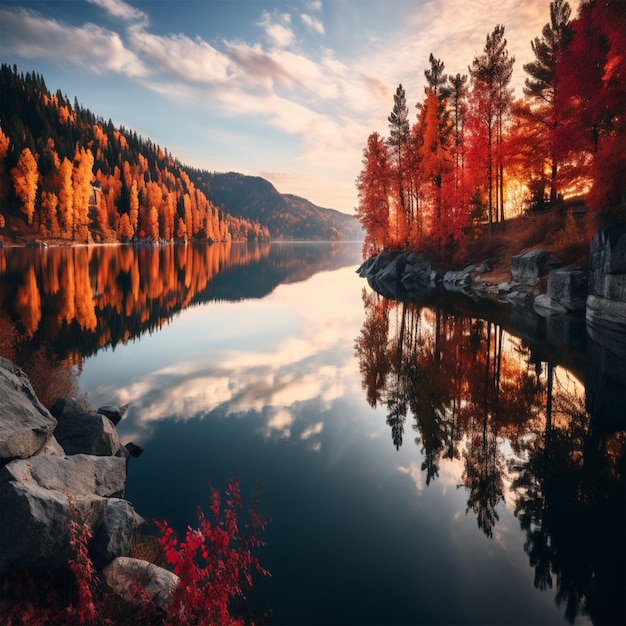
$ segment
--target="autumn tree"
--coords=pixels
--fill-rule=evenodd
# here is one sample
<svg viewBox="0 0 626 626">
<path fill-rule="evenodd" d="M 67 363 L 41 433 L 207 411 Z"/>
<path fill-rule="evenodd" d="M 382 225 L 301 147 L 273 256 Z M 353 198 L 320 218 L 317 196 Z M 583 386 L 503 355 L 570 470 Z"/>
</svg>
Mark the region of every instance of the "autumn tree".
<svg viewBox="0 0 626 626">
<path fill-rule="evenodd" d="M 557 65 L 572 38 L 572 30 L 569 22 L 571 10 L 567 0 L 554 0 L 550 5 L 550 22 L 544 25 L 541 38 L 537 37 L 530 43 L 536 60 L 523 65 L 523 69 L 529 75 L 525 80 L 524 93 L 530 101 L 526 115 L 534 122 L 541 126 L 543 131 L 540 135 L 543 144 L 535 148 L 542 152 L 547 163 L 548 175 L 547 182 L 550 189 L 550 202 L 554 203 L 557 198 L 558 190 L 557 175 L 559 171 L 559 143 L 556 139 L 555 131 L 562 123 L 562 111 L 557 105 L 557 98 L 559 83 L 559 76 L 557 72 Z"/>
<path fill-rule="evenodd" d="M 397 88 L 394 97 L 394 107 L 388 118 L 390 135 L 389 133 L 388 143 L 391 148 L 391 156 L 395 182 L 396 194 L 392 207 L 392 223 L 393 235 L 398 243 L 405 244 L 408 236 L 407 204 L 408 200 L 406 193 L 407 163 L 407 152 L 410 128 L 408 120 L 408 108 L 406 104 L 406 93 L 401 83 Z"/>
<path fill-rule="evenodd" d="M 89 213 L 89 205 L 92 194 L 92 186 L 94 157 L 90 149 L 85 149 L 81 147 L 76 149 L 72 174 L 73 192 L 74 224 L 74 239 L 83 242 L 87 240 L 89 232 L 88 227 L 90 222 Z"/>
<path fill-rule="evenodd" d="M 357 186 L 359 202 L 356 213 L 358 219 L 365 231 L 365 238 L 363 246 L 363 257 L 366 258 L 381 251 L 387 247 L 389 243 L 390 193 L 392 172 L 388 146 L 378 133 L 374 132 L 368 138 L 367 145 L 363 152 L 362 169 L 357 179 Z"/>
<path fill-rule="evenodd" d="M 130 210 L 129 215 L 131 227 L 136 231 L 138 227 L 139 205 L 139 197 L 138 192 L 137 185 L 135 181 L 133 181 L 130 190 Z"/>
<path fill-rule="evenodd" d="M 9 184 L 5 171 L 5 160 L 11 143 L 9 138 L 3 131 L 0 126 L 0 200 L 7 196 L 9 189 Z"/>
<path fill-rule="evenodd" d="M 573 189 L 584 190 L 590 185 L 588 200 L 592 216 L 624 222 L 623 197 L 626 187 L 626 160 L 623 155 L 626 142 L 626 120 L 624 114 L 624 103 L 626 99 L 626 17 L 623 4 L 618 2 L 582 2 L 577 17 L 571 24 L 573 34 L 571 42 L 560 58 L 556 71 L 559 87 L 557 102 L 563 122 L 557 130 L 557 140 L 564 149 L 564 160 L 567 166 L 566 180 Z"/>
<path fill-rule="evenodd" d="M 57 208 L 61 229 L 61 233 L 64 238 L 72 238 L 74 230 L 74 196 L 72 180 L 73 165 L 66 156 L 61 162 L 58 167 L 59 191 L 59 200 Z"/>
<path fill-rule="evenodd" d="M 35 210 L 35 204 L 39 179 L 39 175 L 37 163 L 30 149 L 27 147 L 22 150 L 16 166 L 11 171 L 16 196 L 23 202 L 22 210 L 26 216 L 29 224 L 32 224 Z"/>
<path fill-rule="evenodd" d="M 472 95 L 471 99 L 472 113 L 476 122 L 477 140 L 485 145 L 486 165 L 488 216 L 490 231 L 494 222 L 504 218 L 504 158 L 503 151 L 505 126 L 512 102 L 512 92 L 508 86 L 512 76 L 514 57 L 510 57 L 507 48 L 507 41 L 504 36 L 505 27 L 498 24 L 486 38 L 486 43 L 482 54 L 474 58 L 469 70 L 472 83 Z"/>
<path fill-rule="evenodd" d="M 467 103 L 466 101 L 468 92 L 467 75 L 458 73 L 449 77 L 449 104 L 452 121 L 452 127 L 453 139 L 452 146 L 454 169 L 454 182 L 456 195 L 457 195 L 456 201 L 462 208 L 464 205 L 463 201 L 458 192 L 463 182 L 463 173 L 465 165 L 465 135 L 467 111 Z"/>
</svg>

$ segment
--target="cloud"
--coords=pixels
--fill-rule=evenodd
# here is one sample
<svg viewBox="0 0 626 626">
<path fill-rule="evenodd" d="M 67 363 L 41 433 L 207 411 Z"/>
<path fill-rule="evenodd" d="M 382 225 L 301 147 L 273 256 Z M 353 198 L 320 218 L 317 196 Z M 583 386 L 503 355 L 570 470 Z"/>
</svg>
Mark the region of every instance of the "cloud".
<svg viewBox="0 0 626 626">
<path fill-rule="evenodd" d="M 71 26 L 55 20 L 45 18 L 34 12 L 23 9 L 12 10 L 0 9 L 0 21 L 3 30 L 2 45 L 3 51 L 8 51 L 20 57 L 28 59 L 47 58 L 52 54 L 60 60 L 85 68 L 94 73 L 99 74 L 108 71 L 124 74 L 132 78 L 144 77 L 149 74 L 148 70 L 136 54 L 127 48 L 118 33 L 110 31 L 91 23 L 78 27 Z"/>
<path fill-rule="evenodd" d="M 88 0 L 86 1 L 102 8 L 114 17 L 127 21 L 139 21 L 147 24 L 148 20 L 148 16 L 142 11 L 130 5 L 122 0 Z"/>
<path fill-rule="evenodd" d="M 285 13 L 272 16 L 265 10 L 256 24 L 260 26 L 264 29 L 267 38 L 275 47 L 283 48 L 287 47 L 295 41 L 295 36 L 290 26 L 291 22 L 291 16 Z"/>
<path fill-rule="evenodd" d="M 408 467 L 406 466 L 397 466 L 397 469 L 401 474 L 408 475 L 415 486 L 418 494 L 421 494 L 424 488 L 422 473 L 418 465 L 415 461 L 411 461 Z"/>
<path fill-rule="evenodd" d="M 231 62 L 228 57 L 200 38 L 192 39 L 183 34 L 174 34 L 163 36 L 152 34 L 141 28 L 131 28 L 129 32 L 129 42 L 136 51 L 146 56 L 149 60 L 151 67 L 166 73 L 184 82 L 206 84 L 226 81 L 229 77 Z"/>
<path fill-rule="evenodd" d="M 309 6 L 311 10 L 316 11 L 321 11 L 323 7 L 321 0 L 313 0 L 307 4 Z"/>
<path fill-rule="evenodd" d="M 307 14 L 301 14 L 300 17 L 303 23 L 310 29 L 322 35 L 326 34 L 325 33 L 325 29 L 323 23 L 318 19 L 311 16 Z"/>
</svg>

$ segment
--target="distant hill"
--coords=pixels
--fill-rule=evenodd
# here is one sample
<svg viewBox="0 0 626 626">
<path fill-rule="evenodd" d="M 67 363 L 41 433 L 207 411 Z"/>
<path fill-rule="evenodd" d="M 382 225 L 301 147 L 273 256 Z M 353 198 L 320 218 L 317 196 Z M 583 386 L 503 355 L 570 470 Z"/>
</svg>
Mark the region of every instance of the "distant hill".
<svg viewBox="0 0 626 626">
<path fill-rule="evenodd" d="M 363 233 L 360 225 L 355 217 L 332 209 L 320 207 L 306 199 L 295 195 L 281 193 L 266 179 L 233 172 L 225 173 L 212 173 L 187 169 L 189 177 L 207 196 L 213 204 L 223 207 L 233 216 L 259 224 L 269 229 L 272 239 L 281 240 L 363 240 Z"/>
<path fill-rule="evenodd" d="M 47 88 L 43 76 L 36 73 L 19 74 L 16 66 L 1 64 L 0 72 L 0 238 L 22 241 L 44 239 L 86 242 L 124 241 L 136 239 L 222 241 L 265 241 L 270 238 L 288 240 L 351 240 L 364 238 L 356 218 L 328 209 L 321 208 L 302 198 L 280 194 L 267 180 L 235 173 L 216 174 L 188 167 L 153 142 L 101 118 L 60 92 L 53 93 Z"/>
</svg>

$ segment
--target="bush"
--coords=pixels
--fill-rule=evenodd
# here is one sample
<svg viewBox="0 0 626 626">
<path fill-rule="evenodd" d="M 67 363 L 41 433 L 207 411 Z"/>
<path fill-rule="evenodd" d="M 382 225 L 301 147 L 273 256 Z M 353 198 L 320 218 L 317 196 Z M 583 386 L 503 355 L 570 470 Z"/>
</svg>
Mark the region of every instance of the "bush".
<svg viewBox="0 0 626 626">
<path fill-rule="evenodd" d="M 259 490 L 253 495 L 253 505 L 248 512 L 248 520 L 242 527 L 240 519 L 243 508 L 238 481 L 230 480 L 225 492 L 226 502 L 222 509 L 219 490 L 211 488 L 211 513 L 214 521 L 209 521 L 198 506 L 198 528 L 188 527 L 184 540 L 180 542 L 166 521 L 156 523 L 161 533 L 159 540 L 167 560 L 181 581 L 164 616 L 143 588 L 133 589 L 135 597 L 142 600 L 144 606 L 138 611 L 101 589 L 89 554 L 90 528 L 78 519 L 77 512 L 70 498 L 72 558 L 65 574 L 57 578 L 37 578 L 26 572 L 13 572 L 0 581 L 0 623 L 10 626 L 14 624 L 138 624 L 243 624 L 244 620 L 235 614 L 234 602 L 245 597 L 245 591 L 252 588 L 252 576 L 255 570 L 265 576 L 269 575 L 253 552 L 265 544 L 260 538 L 269 521 L 259 513 Z"/>
</svg>

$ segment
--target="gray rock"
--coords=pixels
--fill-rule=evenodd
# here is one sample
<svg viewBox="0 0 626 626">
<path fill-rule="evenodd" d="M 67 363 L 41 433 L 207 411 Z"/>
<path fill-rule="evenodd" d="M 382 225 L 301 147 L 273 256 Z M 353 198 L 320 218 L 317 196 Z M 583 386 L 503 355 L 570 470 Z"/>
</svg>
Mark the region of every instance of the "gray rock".
<svg viewBox="0 0 626 626">
<path fill-rule="evenodd" d="M 472 277 L 470 272 L 467 268 L 459 271 L 449 271 L 444 274 L 443 279 L 443 285 L 446 290 L 451 291 L 468 291 L 472 283 Z"/>
<path fill-rule="evenodd" d="M 132 443 L 134 442 L 129 442 L 123 447 L 128 451 L 129 455 L 136 458 L 140 457 L 144 450 L 142 446 Z"/>
<path fill-rule="evenodd" d="M 54 436 L 55 435 L 51 435 L 42 448 L 37 451 L 34 456 L 64 456 L 65 452 Z"/>
<path fill-rule="evenodd" d="M 0 484 L 0 565 L 0 577 L 12 569 L 24 569 L 36 574 L 56 574 L 66 567 L 68 560 L 71 556 L 70 543 L 70 503 L 66 494 L 56 490 L 51 490 L 23 481 L 8 481 Z M 79 520 L 84 520 L 91 529 L 96 528 L 101 524 L 108 499 L 93 495 L 75 496 L 74 504 Z"/>
<path fill-rule="evenodd" d="M 533 304 L 533 308 L 537 314 L 543 317 L 547 317 L 557 315 L 563 315 L 567 313 L 567 309 L 558 302 L 546 294 L 541 294 L 534 299 Z"/>
<path fill-rule="evenodd" d="M 400 281 L 405 288 L 409 290 L 416 288 L 420 289 L 429 286 L 432 269 L 430 265 L 421 254 L 413 253 L 409 253 L 406 258 L 406 262 L 401 276 Z"/>
<path fill-rule="evenodd" d="M 105 497 L 120 497 L 124 496 L 126 473 L 126 465 L 123 458 L 117 457 L 78 454 L 70 456 L 39 456 L 26 460 L 17 460 L 13 461 L 0 470 L 0 483 L 11 480 L 35 484 L 45 489 L 63 491 L 77 495 L 88 495 L 93 494 Z"/>
<path fill-rule="evenodd" d="M 117 557 L 101 571 L 102 579 L 107 588 L 121 597 L 128 602 L 135 603 L 139 608 L 143 603 L 142 599 L 136 597 L 133 591 L 134 584 L 139 583 L 144 590 L 150 595 L 161 610 L 166 610 L 176 589 L 180 583 L 180 578 L 168 570 L 142 560 L 126 557 Z"/>
<path fill-rule="evenodd" d="M 110 419 L 113 424 L 116 425 L 119 423 L 125 414 L 128 407 L 128 404 L 121 407 L 113 404 L 107 404 L 102 406 L 97 409 L 97 413 L 101 414 Z"/>
<path fill-rule="evenodd" d="M 360 277 L 367 278 L 375 275 L 387 266 L 388 263 L 396 257 L 398 253 L 390 252 L 386 252 L 374 256 L 367 260 L 357 269 L 357 273 Z"/>
<path fill-rule="evenodd" d="M 597 272 L 604 274 L 622 274 L 626 273 L 626 230 L 622 227 L 608 230 L 599 230 L 593 235 L 590 251 L 589 264 L 591 277 L 593 282 L 593 275 Z M 603 295 L 599 293 L 593 292 L 596 295 Z"/>
<path fill-rule="evenodd" d="M 602 329 L 624 335 L 626 331 L 626 302 L 622 302 L 592 295 L 589 295 L 586 303 L 586 319 L 588 324 L 602 331 Z"/>
<path fill-rule="evenodd" d="M 381 283 L 389 287 L 395 287 L 398 283 L 404 270 L 406 263 L 406 258 L 402 255 L 396 255 L 387 265 L 371 277 L 375 278 L 376 282 Z"/>
<path fill-rule="evenodd" d="M 513 256 L 511 260 L 510 271 L 512 281 L 530 285 L 534 285 L 538 282 L 539 278 L 546 275 L 550 269 L 558 267 L 561 263 L 548 252 L 540 249 L 538 250 L 532 250 L 519 255 Z"/>
<path fill-rule="evenodd" d="M 90 551 L 95 570 L 101 569 L 117 557 L 129 555 L 132 540 L 141 521 L 135 512 L 133 507 L 128 501 L 121 499 L 108 499 L 102 522 L 94 536 Z"/>
<path fill-rule="evenodd" d="M 86 454 L 110 456 L 115 455 L 120 448 L 120 442 L 116 429 L 110 420 L 101 414 L 86 411 L 82 409 L 76 400 L 72 398 L 61 398 L 56 401 L 51 410 L 58 422 L 54 435 L 66 454 Z"/>
<path fill-rule="evenodd" d="M 586 303 L 587 291 L 587 282 L 584 274 L 581 269 L 567 268 L 562 268 L 551 271 L 548 275 L 547 288 L 547 296 L 560 305 L 568 311 L 584 311 Z"/>
<path fill-rule="evenodd" d="M 3 391 L 0 395 L 0 465 L 17 458 L 28 458 L 43 448 L 49 440 L 57 424 L 56 420 L 44 406 L 38 400 L 27 377 L 7 359 L 0 358 L 0 387 Z"/>
</svg>

